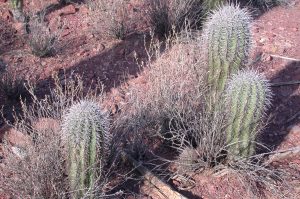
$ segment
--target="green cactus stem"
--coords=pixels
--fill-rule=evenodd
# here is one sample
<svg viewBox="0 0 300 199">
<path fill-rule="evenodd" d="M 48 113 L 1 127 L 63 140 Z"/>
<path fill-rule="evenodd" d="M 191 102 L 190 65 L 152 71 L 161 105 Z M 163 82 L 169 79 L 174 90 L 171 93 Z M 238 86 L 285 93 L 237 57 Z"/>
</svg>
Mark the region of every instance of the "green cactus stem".
<svg viewBox="0 0 300 199">
<path fill-rule="evenodd" d="M 251 18 L 247 10 L 241 9 L 237 6 L 227 5 L 213 12 L 208 18 L 204 31 L 204 40 L 207 50 L 206 57 L 208 68 L 208 83 L 210 87 L 210 91 L 211 103 L 215 103 L 218 99 L 220 95 L 219 94 L 224 91 L 227 79 L 232 74 L 236 73 L 247 62 L 251 44 L 250 24 Z"/>
<path fill-rule="evenodd" d="M 103 164 L 105 163 L 106 149 L 109 143 L 110 139 L 108 131 L 108 123 L 107 118 L 105 115 L 100 109 L 97 104 L 91 101 L 82 101 L 77 104 L 73 105 L 64 116 L 62 128 L 64 142 L 67 148 L 67 168 L 69 180 L 70 191 L 73 198 L 82 198 L 88 190 L 91 191 L 97 184 L 101 176 Z"/>
<path fill-rule="evenodd" d="M 271 97 L 272 95 L 268 81 L 264 77 L 264 76 L 255 71 L 248 70 L 246 71 L 242 71 L 236 74 L 229 80 L 228 87 L 226 91 L 226 104 L 229 109 L 228 114 L 228 119 L 229 125 L 226 131 L 227 133 L 228 154 L 230 158 L 235 157 L 243 158 L 252 156 L 255 151 L 255 139 L 257 134 L 262 126 L 263 118 L 267 109 L 270 105 Z"/>
</svg>

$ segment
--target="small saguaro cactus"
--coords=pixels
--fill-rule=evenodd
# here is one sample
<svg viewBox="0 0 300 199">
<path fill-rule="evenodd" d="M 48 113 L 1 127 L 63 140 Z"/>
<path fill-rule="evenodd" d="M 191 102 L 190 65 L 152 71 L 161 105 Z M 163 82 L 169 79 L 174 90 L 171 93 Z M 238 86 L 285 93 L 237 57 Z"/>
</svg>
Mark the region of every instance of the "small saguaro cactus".
<svg viewBox="0 0 300 199">
<path fill-rule="evenodd" d="M 257 72 L 252 70 L 245 70 L 233 75 L 229 81 L 225 96 L 226 102 L 228 109 L 228 126 L 226 130 L 227 136 L 228 155 L 230 159 L 234 159 L 234 157 L 244 158 L 249 157 L 255 153 L 255 139 L 258 132 L 262 125 L 263 118 L 267 109 L 270 105 L 271 97 L 272 95 L 269 84 L 265 77 Z"/>
<path fill-rule="evenodd" d="M 14 19 L 16 19 L 16 20 L 21 22 L 25 22 L 25 16 L 23 12 L 23 0 L 11 0 L 12 11 L 13 13 Z"/>
<path fill-rule="evenodd" d="M 208 68 L 208 83 L 210 87 L 212 103 L 215 103 L 218 99 L 219 93 L 224 91 L 227 79 L 231 74 L 235 73 L 247 62 L 251 44 L 251 38 L 250 29 L 251 17 L 246 10 L 233 5 L 227 5 L 220 8 L 209 15 L 207 23 L 205 24 L 204 31 L 203 40 L 205 44 L 206 57 Z"/>
<path fill-rule="evenodd" d="M 108 132 L 108 119 L 95 102 L 89 101 L 81 101 L 74 105 L 64 114 L 62 128 L 64 143 L 67 149 L 67 168 L 71 198 L 82 198 L 88 191 L 93 192 L 93 189 L 98 186 L 100 177 L 101 177 L 103 165 L 105 162 L 105 158 L 107 155 L 107 150 L 110 140 L 110 136 Z M 96 197 L 98 195 L 94 193 L 92 195 Z"/>
<path fill-rule="evenodd" d="M 23 7 L 23 0 L 11 0 L 11 2 L 12 8 L 17 10 L 22 11 Z"/>
<path fill-rule="evenodd" d="M 207 13 L 216 8 L 216 7 L 221 5 L 225 0 L 204 0 L 203 2 L 203 6 L 206 13 L 207 11 Z"/>
</svg>

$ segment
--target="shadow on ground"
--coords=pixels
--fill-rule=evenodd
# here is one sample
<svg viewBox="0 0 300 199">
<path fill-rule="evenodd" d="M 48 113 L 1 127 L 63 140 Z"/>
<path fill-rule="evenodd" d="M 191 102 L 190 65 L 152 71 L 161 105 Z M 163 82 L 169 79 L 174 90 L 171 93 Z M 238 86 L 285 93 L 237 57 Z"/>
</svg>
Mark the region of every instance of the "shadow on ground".
<svg viewBox="0 0 300 199">
<path fill-rule="evenodd" d="M 268 115 L 270 115 L 270 122 L 261 137 L 262 144 L 264 144 L 272 150 L 276 149 L 284 140 L 288 133 L 288 127 L 292 125 L 300 122 L 300 106 L 299 83 L 292 83 L 300 80 L 300 62 L 291 62 L 286 65 L 286 67 L 271 78 L 271 83 L 276 84 L 272 87 L 273 95 L 272 106 L 269 111 Z M 280 84 L 286 82 L 291 82 L 291 84 L 284 85 Z"/>
</svg>

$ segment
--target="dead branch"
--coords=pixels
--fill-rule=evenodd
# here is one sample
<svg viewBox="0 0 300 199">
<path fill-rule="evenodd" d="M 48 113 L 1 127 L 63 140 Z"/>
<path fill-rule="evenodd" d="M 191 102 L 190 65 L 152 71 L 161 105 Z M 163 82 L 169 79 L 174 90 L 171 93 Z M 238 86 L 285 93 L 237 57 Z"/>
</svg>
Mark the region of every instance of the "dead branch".
<svg viewBox="0 0 300 199">
<path fill-rule="evenodd" d="M 129 161 L 139 172 L 139 173 L 143 175 L 146 180 L 159 192 L 156 193 L 160 198 L 175 199 L 187 199 L 186 197 L 175 191 L 167 184 L 154 175 L 154 174 L 145 167 L 143 166 L 132 157 L 128 154 L 125 152 L 123 152 L 122 155 L 125 159 Z"/>
<path fill-rule="evenodd" d="M 287 82 L 283 82 L 275 83 L 271 83 L 271 87 L 273 87 L 286 86 L 300 84 L 300 81 L 289 81 Z"/>
<path fill-rule="evenodd" d="M 291 61 L 300 62 L 300 59 L 292 58 L 278 55 L 270 54 L 270 56 L 274 58 L 278 58 Z"/>
<path fill-rule="evenodd" d="M 274 154 L 270 156 L 268 160 L 264 163 L 264 165 L 268 165 L 274 162 L 282 160 L 288 158 L 298 155 L 300 155 L 300 146 L 297 147 L 291 148 L 290 148 L 286 150 L 278 151 L 274 152 Z"/>
</svg>

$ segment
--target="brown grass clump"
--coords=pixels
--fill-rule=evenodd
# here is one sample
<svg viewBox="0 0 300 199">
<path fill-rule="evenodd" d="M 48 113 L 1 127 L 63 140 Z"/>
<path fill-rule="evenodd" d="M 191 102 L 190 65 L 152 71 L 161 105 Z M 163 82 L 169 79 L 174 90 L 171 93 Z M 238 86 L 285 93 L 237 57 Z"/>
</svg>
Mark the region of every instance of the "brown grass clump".
<svg viewBox="0 0 300 199">
<path fill-rule="evenodd" d="M 59 29 L 55 31 L 51 30 L 50 29 L 44 20 L 44 16 L 42 15 L 40 16 L 32 16 L 30 17 L 30 21 L 26 26 L 26 30 L 27 34 L 26 37 L 28 41 L 28 45 L 29 45 L 33 54 L 39 57 L 43 57 L 52 55 L 57 49 L 58 45 L 58 40 L 60 35 L 60 31 Z"/>
<path fill-rule="evenodd" d="M 135 21 L 130 15 L 131 14 L 129 9 L 128 2 L 121 0 L 98 0 L 96 1 L 92 0 L 88 0 L 87 4 L 90 10 L 89 13 L 89 22 L 92 26 L 92 33 L 96 35 L 98 34 L 123 40 L 129 33 L 133 31 L 132 26 Z"/>
</svg>

